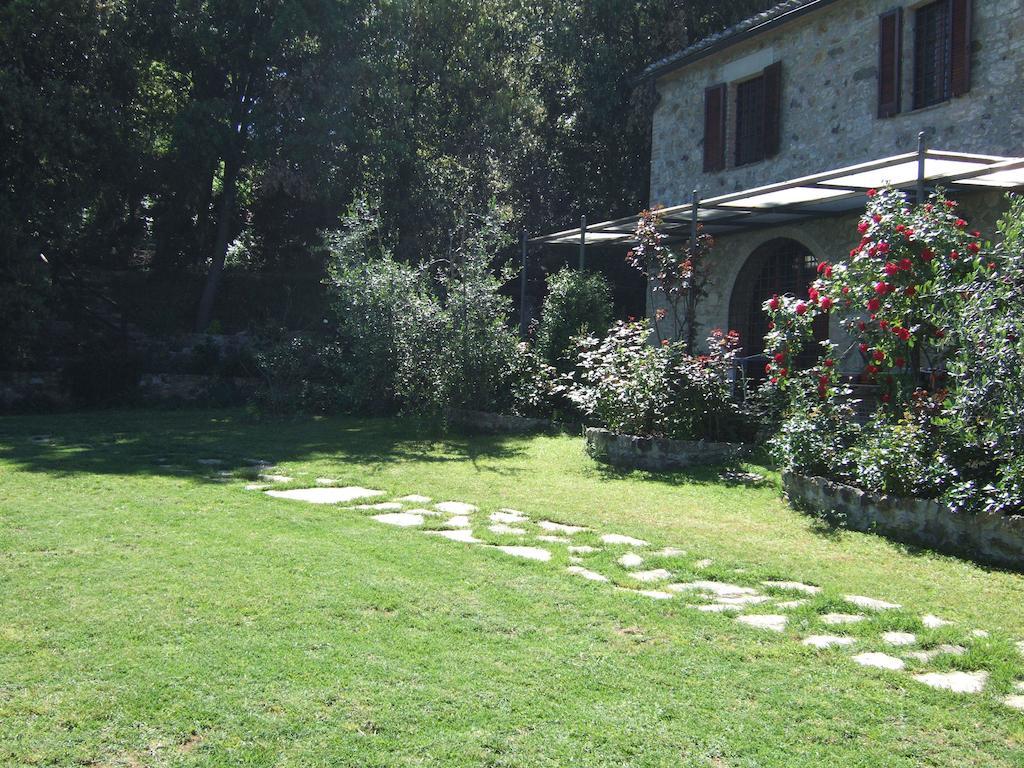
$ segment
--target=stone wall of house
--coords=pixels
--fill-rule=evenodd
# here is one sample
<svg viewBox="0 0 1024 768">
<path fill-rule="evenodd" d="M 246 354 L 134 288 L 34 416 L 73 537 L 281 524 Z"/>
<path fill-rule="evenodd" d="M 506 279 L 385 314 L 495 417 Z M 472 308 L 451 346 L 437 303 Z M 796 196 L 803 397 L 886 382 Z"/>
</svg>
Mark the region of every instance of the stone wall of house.
<svg viewBox="0 0 1024 768">
<path fill-rule="evenodd" d="M 694 188 L 705 198 L 915 150 L 918 131 L 926 131 L 930 147 L 983 154 L 1021 156 L 1024 152 L 1024 36 L 1021 32 L 1024 0 L 973 0 L 971 87 L 966 95 L 941 104 L 911 111 L 914 3 L 903 0 L 841 0 L 664 76 L 657 85 L 661 99 L 654 115 L 650 199 L 652 205 L 674 205 L 688 201 Z M 781 149 L 776 157 L 737 168 L 732 166 L 733 135 L 730 127 L 726 170 L 707 174 L 703 172 L 703 100 L 705 87 L 752 76 L 774 61 L 782 62 Z M 904 7 L 902 112 L 893 118 L 877 119 L 878 15 L 901 3 Z M 734 115 L 735 87 L 730 89 L 729 115 Z"/>
</svg>

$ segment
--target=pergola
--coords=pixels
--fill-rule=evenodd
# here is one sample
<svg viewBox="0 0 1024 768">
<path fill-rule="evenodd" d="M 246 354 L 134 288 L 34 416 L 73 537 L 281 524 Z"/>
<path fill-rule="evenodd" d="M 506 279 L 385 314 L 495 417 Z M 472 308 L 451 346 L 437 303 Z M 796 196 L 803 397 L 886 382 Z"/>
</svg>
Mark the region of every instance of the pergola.
<svg viewBox="0 0 1024 768">
<path fill-rule="evenodd" d="M 663 222 L 662 231 L 670 242 L 694 238 L 698 222 L 709 234 L 720 235 L 801 222 L 811 219 L 835 216 L 863 209 L 866 190 L 887 187 L 916 191 L 916 199 L 923 199 L 927 188 L 941 187 L 951 192 L 989 188 L 1013 189 L 1024 186 L 1024 158 L 972 154 L 926 148 L 923 137 L 919 137 L 919 151 L 894 156 L 702 200 L 695 189 L 689 203 L 658 209 Z M 528 244 L 573 245 L 578 246 L 580 269 L 585 265 L 587 244 L 633 246 L 639 214 L 590 224 L 582 217 L 579 227 L 532 238 L 523 233 L 522 242 L 523 281 L 520 289 L 524 295 Z"/>
</svg>

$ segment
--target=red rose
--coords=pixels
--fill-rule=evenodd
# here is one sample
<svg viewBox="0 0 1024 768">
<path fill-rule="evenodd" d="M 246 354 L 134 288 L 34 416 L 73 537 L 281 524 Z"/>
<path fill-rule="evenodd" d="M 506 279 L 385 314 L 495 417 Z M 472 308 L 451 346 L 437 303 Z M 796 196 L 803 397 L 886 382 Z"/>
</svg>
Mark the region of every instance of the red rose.
<svg viewBox="0 0 1024 768">
<path fill-rule="evenodd" d="M 781 368 L 777 374 L 781 377 L 785 377 L 788 373 L 788 369 L 786 368 Z"/>
<path fill-rule="evenodd" d="M 906 288 L 904 292 L 907 297 L 913 297 L 916 293 L 916 287 L 912 285 Z"/>
<path fill-rule="evenodd" d="M 877 190 L 873 188 L 867 190 L 866 194 L 868 198 L 872 198 L 873 197 L 877 194 Z"/>
<path fill-rule="evenodd" d="M 942 329 L 936 329 L 934 333 L 935 337 L 938 338 L 944 338 L 945 336 L 945 331 Z"/>
<path fill-rule="evenodd" d="M 865 343 L 860 343 L 859 346 L 860 353 L 866 355 L 868 351 L 868 345 Z"/>
<path fill-rule="evenodd" d="M 958 218 L 955 222 L 955 226 L 962 229 L 966 227 L 967 226 L 967 222 L 961 218 Z"/>
<path fill-rule="evenodd" d="M 949 255 L 950 259 L 955 261 L 959 258 L 959 254 L 957 250 L 952 250 Z"/>
<path fill-rule="evenodd" d="M 980 231 L 976 230 L 975 230 L 970 233 L 972 237 L 979 238 L 981 237 L 981 235 Z"/>
<path fill-rule="evenodd" d="M 883 241 L 877 244 L 877 251 L 880 253 L 888 253 L 890 249 L 889 242 Z"/>
<path fill-rule="evenodd" d="M 813 302 L 817 300 L 819 293 L 815 287 L 811 286 L 808 290 L 809 299 Z"/>
<path fill-rule="evenodd" d="M 841 294 L 845 295 L 849 294 L 850 290 L 850 286 L 843 286 L 841 290 Z"/>
<path fill-rule="evenodd" d="M 882 331 L 887 329 L 889 325 L 888 321 L 884 320 L 880 320 L 882 321 L 879 321 L 879 327 Z"/>
<path fill-rule="evenodd" d="M 980 250 L 980 245 L 976 242 L 972 242 L 968 244 L 967 249 L 976 255 Z"/>
<path fill-rule="evenodd" d="M 903 367 L 905 364 L 905 359 L 902 357 L 897 357 L 894 362 L 897 367 Z"/>
<path fill-rule="evenodd" d="M 823 361 L 823 365 L 827 368 L 831 368 L 834 364 L 834 361 L 830 358 L 828 358 Z"/>
<path fill-rule="evenodd" d="M 891 399 L 891 397 L 888 393 L 883 393 L 885 394 L 882 394 L 880 399 L 884 403 L 889 403 Z"/>
<path fill-rule="evenodd" d="M 796 314 L 801 316 L 805 314 L 807 310 L 807 304 L 803 302 L 798 302 L 795 308 Z"/>
<path fill-rule="evenodd" d="M 819 303 L 822 310 L 827 311 L 832 307 L 833 303 L 832 298 L 825 296 L 820 299 Z"/>
<path fill-rule="evenodd" d="M 934 253 L 931 249 L 926 247 L 922 251 L 921 255 L 921 259 L 926 262 L 930 262 L 934 257 Z"/>
<path fill-rule="evenodd" d="M 880 223 L 882 220 L 882 215 L 877 213 L 872 215 L 872 220 L 876 223 Z"/>
<path fill-rule="evenodd" d="M 900 270 L 905 271 L 910 271 L 913 265 L 909 258 L 904 258 L 899 262 L 899 266 Z"/>
<path fill-rule="evenodd" d="M 878 372 L 878 367 L 872 364 L 866 365 L 865 371 L 870 374 L 874 374 Z"/>
<path fill-rule="evenodd" d="M 909 330 L 903 327 L 898 326 L 893 329 L 893 331 L 901 340 L 905 342 L 910 339 L 911 334 Z"/>
<path fill-rule="evenodd" d="M 875 349 L 872 354 L 873 359 L 877 362 L 882 362 L 885 358 L 885 353 L 881 350 Z"/>
<path fill-rule="evenodd" d="M 869 223 L 865 221 L 861 221 L 858 225 L 858 231 L 862 234 L 866 233 L 869 227 Z"/>
<path fill-rule="evenodd" d="M 883 296 L 890 292 L 891 288 L 887 283 L 881 281 L 875 284 L 874 289 L 878 295 Z"/>
<path fill-rule="evenodd" d="M 823 261 L 819 263 L 817 269 L 817 273 L 822 274 L 829 266 L 827 262 Z"/>
<path fill-rule="evenodd" d="M 894 276 L 900 271 L 898 265 L 891 262 L 887 262 L 884 267 L 885 273 L 890 276 Z"/>
<path fill-rule="evenodd" d="M 858 324 L 858 329 L 862 332 L 866 330 L 866 325 L 864 321 L 859 321 Z"/>
<path fill-rule="evenodd" d="M 875 298 L 870 298 L 867 303 L 867 309 L 871 312 L 877 312 L 880 307 L 880 303 L 879 299 Z"/>
<path fill-rule="evenodd" d="M 783 353 L 779 352 L 774 355 L 774 358 L 776 362 L 780 364 L 783 363 L 785 358 Z"/>
<path fill-rule="evenodd" d="M 778 295 L 774 295 L 769 301 L 769 307 L 773 310 L 778 310 L 780 306 Z"/>
<path fill-rule="evenodd" d="M 766 363 L 764 369 L 766 374 L 770 374 L 772 369 L 772 367 L 771 363 Z"/>
<path fill-rule="evenodd" d="M 946 200 L 945 202 L 944 200 L 945 207 L 948 209 L 952 209 L 956 207 L 956 202 L 951 200 Z"/>
</svg>

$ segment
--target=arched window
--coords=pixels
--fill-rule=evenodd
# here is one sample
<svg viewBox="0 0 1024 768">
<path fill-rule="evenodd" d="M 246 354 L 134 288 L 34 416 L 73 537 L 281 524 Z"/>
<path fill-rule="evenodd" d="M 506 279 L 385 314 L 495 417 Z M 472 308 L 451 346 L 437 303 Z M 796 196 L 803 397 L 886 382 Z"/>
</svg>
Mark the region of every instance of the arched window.
<svg viewBox="0 0 1024 768">
<path fill-rule="evenodd" d="M 738 274 L 731 296 L 729 312 L 729 327 L 739 332 L 743 356 L 757 355 L 763 351 L 763 337 L 767 333 L 768 317 L 762 308 L 763 302 L 775 295 L 789 294 L 806 298 L 809 285 L 816 279 L 817 259 L 803 244 L 788 238 L 777 238 L 764 243 L 754 250 Z M 804 367 L 814 364 L 821 350 L 815 345 L 809 345 L 796 360 L 797 366 Z M 815 320 L 814 337 L 816 342 L 828 339 L 828 317 L 822 316 Z M 756 372 L 748 368 L 749 373 Z"/>
</svg>

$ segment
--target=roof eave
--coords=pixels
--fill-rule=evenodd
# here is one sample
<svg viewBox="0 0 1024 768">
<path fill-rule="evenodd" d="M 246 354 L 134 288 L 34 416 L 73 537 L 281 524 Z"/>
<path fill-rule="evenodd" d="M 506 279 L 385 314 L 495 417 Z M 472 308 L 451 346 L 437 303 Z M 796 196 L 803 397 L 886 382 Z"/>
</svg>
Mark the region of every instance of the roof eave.
<svg viewBox="0 0 1024 768">
<path fill-rule="evenodd" d="M 802 16 L 835 3 L 838 0 L 815 0 L 815 1 L 791 10 L 748 29 L 737 32 L 681 58 L 658 65 L 652 65 L 634 79 L 635 86 L 650 80 L 656 80 L 698 61 L 791 21 Z"/>
</svg>

